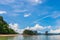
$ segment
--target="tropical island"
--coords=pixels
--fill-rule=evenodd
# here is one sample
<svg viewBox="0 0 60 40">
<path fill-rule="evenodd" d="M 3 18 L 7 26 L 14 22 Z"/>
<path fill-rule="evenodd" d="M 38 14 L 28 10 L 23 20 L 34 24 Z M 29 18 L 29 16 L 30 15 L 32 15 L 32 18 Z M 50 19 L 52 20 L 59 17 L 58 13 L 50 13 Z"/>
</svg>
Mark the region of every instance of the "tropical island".
<svg viewBox="0 0 60 40">
<path fill-rule="evenodd" d="M 37 31 L 28 30 L 24 30 L 23 33 L 23 35 L 37 35 Z"/>
</svg>

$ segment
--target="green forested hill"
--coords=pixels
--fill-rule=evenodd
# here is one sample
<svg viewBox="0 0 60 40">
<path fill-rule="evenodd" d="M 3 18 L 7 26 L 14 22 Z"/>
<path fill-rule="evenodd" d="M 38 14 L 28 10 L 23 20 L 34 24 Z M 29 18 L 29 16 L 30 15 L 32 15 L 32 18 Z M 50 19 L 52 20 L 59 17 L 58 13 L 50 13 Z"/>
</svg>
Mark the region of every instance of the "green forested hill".
<svg viewBox="0 0 60 40">
<path fill-rule="evenodd" d="M 4 21 L 2 16 L 0 16 L 0 34 L 16 34 L 16 33 L 13 29 L 9 28 L 9 26 L 6 21 Z"/>
<path fill-rule="evenodd" d="M 28 30 L 24 30 L 23 35 L 37 35 L 37 31 Z"/>
</svg>

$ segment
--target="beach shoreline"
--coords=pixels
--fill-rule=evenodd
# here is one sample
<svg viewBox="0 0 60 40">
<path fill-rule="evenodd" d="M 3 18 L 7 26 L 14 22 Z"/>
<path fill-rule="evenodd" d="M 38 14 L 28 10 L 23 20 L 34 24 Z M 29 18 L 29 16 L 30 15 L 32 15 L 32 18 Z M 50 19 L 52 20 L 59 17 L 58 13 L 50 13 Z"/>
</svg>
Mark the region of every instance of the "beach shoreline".
<svg viewBox="0 0 60 40">
<path fill-rule="evenodd" d="M 20 34 L 18 34 L 0 34 L 0 36 L 16 36 Z"/>
</svg>

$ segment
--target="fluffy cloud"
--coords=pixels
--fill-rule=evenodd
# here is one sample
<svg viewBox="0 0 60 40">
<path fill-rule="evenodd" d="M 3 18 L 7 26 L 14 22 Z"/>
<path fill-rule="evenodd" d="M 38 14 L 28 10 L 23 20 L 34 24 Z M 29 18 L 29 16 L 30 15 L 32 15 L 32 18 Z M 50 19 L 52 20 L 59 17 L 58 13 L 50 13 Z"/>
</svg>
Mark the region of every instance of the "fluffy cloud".
<svg viewBox="0 0 60 40">
<path fill-rule="evenodd" d="M 29 26 L 24 29 L 26 29 L 36 31 L 39 33 L 43 33 L 41 32 L 45 30 L 46 32 L 46 29 L 50 30 L 51 28 L 51 26 L 47 26 L 45 27 L 38 24 L 34 25 L 36 26 L 30 27 Z"/>
<path fill-rule="evenodd" d="M 9 24 L 9 28 L 11 28 L 17 32 L 21 34 L 22 32 L 23 34 L 23 31 L 27 29 L 30 30 L 35 30 L 39 32 L 41 32 L 41 30 L 48 29 L 50 29 L 49 33 L 60 33 L 60 28 L 55 30 L 51 29 L 51 26 L 44 27 L 39 25 L 40 24 L 36 24 L 34 27 L 29 27 L 29 26 L 23 29 L 19 29 L 19 28 L 18 24 L 14 23 L 16 24 L 11 24 L 13 23 Z"/>
<path fill-rule="evenodd" d="M 0 14 L 6 14 L 8 12 L 4 11 L 0 11 Z"/>
<path fill-rule="evenodd" d="M 48 28 L 49 30 L 51 27 L 52 26 L 45 27 L 41 26 L 38 24 L 37 24 L 33 27 L 27 27 L 23 29 L 19 29 L 19 28 L 18 24 L 14 23 L 15 24 L 10 23 L 9 26 L 9 28 L 11 28 L 17 32 L 19 33 L 23 33 L 23 31 L 27 29 L 30 30 L 35 30 L 39 32 L 40 31 Z"/>
<path fill-rule="evenodd" d="M 25 29 L 19 29 L 19 25 L 16 23 L 12 23 L 14 24 L 10 23 L 9 26 L 9 28 L 11 28 L 15 31 L 21 34 L 22 34 Z"/>
<path fill-rule="evenodd" d="M 11 22 L 9 25 L 9 28 L 11 28 L 15 31 L 19 33 L 20 33 L 20 29 L 17 27 L 19 27 L 17 23 L 12 24 Z"/>
<path fill-rule="evenodd" d="M 29 13 L 26 13 L 25 12 L 24 17 L 28 17 L 32 14 Z"/>
<path fill-rule="evenodd" d="M 40 31 L 46 29 L 50 29 L 52 27 L 50 26 L 44 27 L 38 24 L 37 24 L 33 27 L 27 27 L 24 29 L 35 30 Z"/>
<path fill-rule="evenodd" d="M 22 32 L 23 34 L 23 31 L 27 29 L 30 30 L 35 30 L 39 32 L 41 32 L 41 30 L 50 29 L 49 33 L 60 33 L 60 28 L 53 30 L 51 27 L 51 26 L 44 27 L 39 25 L 40 24 L 37 24 L 33 27 L 29 27 L 29 26 L 23 29 L 19 29 L 19 28 L 18 24 L 14 23 L 15 24 L 10 23 L 12 24 L 9 24 L 9 28 L 11 28 L 17 32 L 21 34 Z"/>
<path fill-rule="evenodd" d="M 50 30 L 49 34 L 50 33 L 60 33 L 60 29 L 55 29 L 57 30 Z"/>
<path fill-rule="evenodd" d="M 9 26 L 11 28 L 15 30 L 16 32 L 18 28 L 18 24 L 15 23 L 15 24 L 10 23 Z"/>
</svg>

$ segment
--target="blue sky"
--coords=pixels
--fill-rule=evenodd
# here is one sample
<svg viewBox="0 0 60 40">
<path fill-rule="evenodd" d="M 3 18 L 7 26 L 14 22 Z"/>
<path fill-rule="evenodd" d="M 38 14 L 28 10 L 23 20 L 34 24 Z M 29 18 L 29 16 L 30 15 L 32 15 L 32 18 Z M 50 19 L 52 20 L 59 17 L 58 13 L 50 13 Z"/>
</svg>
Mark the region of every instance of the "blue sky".
<svg viewBox="0 0 60 40">
<path fill-rule="evenodd" d="M 7 23 L 14 26 L 13 29 L 14 29 L 15 26 L 18 26 L 18 28 L 16 28 L 20 30 L 20 29 L 25 29 L 30 27 L 30 29 L 32 29 L 35 28 L 35 30 L 41 31 L 40 32 L 43 32 L 47 30 L 51 32 L 56 32 L 56 31 L 59 31 L 57 33 L 59 32 L 60 33 L 60 0 L 0 0 L 0 16 L 3 16 L 5 21 L 7 21 Z M 38 30 L 38 28 L 42 30 Z M 38 26 L 38 27 L 37 26 Z M 41 28 L 42 28 L 42 29 Z M 48 29 L 47 29 L 48 28 Z M 59 29 L 58 29 L 59 28 Z"/>
</svg>

